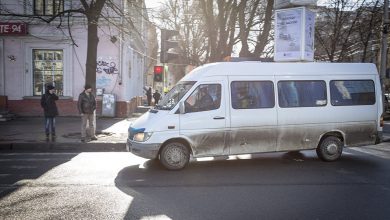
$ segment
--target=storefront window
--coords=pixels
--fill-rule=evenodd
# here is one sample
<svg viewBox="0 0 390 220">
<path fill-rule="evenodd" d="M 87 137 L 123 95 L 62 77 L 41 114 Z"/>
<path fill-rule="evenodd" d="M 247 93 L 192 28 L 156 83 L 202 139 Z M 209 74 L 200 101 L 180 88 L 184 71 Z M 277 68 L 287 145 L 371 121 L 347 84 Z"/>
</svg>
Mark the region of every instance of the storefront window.
<svg viewBox="0 0 390 220">
<path fill-rule="evenodd" d="M 63 94 L 63 50 L 44 50 L 34 49 L 33 52 L 33 96 L 39 96 L 45 93 L 45 87 L 50 84 L 55 86 L 56 94 L 62 96 Z"/>
</svg>

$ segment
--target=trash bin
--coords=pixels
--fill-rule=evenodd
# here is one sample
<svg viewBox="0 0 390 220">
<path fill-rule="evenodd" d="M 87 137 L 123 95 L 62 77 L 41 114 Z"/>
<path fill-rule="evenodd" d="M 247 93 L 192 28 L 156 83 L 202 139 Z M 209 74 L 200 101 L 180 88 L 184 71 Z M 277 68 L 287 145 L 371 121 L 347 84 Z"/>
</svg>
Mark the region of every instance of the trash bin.
<svg viewBox="0 0 390 220">
<path fill-rule="evenodd" d="M 103 94 L 102 105 L 102 116 L 111 117 L 115 117 L 116 103 L 116 99 L 114 94 Z"/>
</svg>

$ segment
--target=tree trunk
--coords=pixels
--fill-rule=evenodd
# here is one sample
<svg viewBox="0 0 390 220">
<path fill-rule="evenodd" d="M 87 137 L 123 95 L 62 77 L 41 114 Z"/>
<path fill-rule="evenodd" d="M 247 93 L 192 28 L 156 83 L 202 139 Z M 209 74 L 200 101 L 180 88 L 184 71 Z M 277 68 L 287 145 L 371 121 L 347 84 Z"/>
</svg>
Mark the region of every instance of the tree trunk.
<svg viewBox="0 0 390 220">
<path fill-rule="evenodd" d="M 89 84 L 93 88 L 94 92 L 96 88 L 96 75 L 97 59 L 98 37 L 98 25 L 99 19 L 101 15 L 102 9 L 106 2 L 106 0 L 98 0 L 90 2 L 88 6 L 87 0 L 80 0 L 80 1 L 85 9 L 88 25 L 87 59 L 86 62 L 86 84 Z"/>
<path fill-rule="evenodd" d="M 88 38 L 87 51 L 86 72 L 86 84 L 90 85 L 93 89 L 95 92 L 96 86 L 96 72 L 97 62 L 96 64 L 97 58 L 97 51 L 98 43 L 97 22 L 93 21 L 88 21 Z"/>
</svg>

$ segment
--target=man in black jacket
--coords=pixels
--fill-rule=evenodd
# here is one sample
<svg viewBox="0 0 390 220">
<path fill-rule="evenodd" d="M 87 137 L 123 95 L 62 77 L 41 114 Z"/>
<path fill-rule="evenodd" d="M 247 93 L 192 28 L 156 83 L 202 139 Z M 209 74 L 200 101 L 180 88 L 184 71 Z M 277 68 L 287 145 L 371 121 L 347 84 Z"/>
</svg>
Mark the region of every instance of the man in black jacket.
<svg viewBox="0 0 390 220">
<path fill-rule="evenodd" d="M 92 93 L 92 87 L 89 85 L 85 85 L 85 90 L 81 93 L 80 94 L 78 100 L 78 109 L 82 119 L 81 134 L 81 141 L 84 142 L 86 141 L 87 125 L 88 123 L 89 127 L 89 133 L 91 140 L 97 140 L 97 138 L 95 134 L 96 124 L 96 101 L 95 97 Z"/>
<path fill-rule="evenodd" d="M 51 136 L 53 141 L 54 141 L 56 136 L 55 129 L 55 118 L 58 114 L 58 110 L 55 101 L 58 100 L 58 96 L 54 93 L 55 89 L 55 87 L 51 85 L 48 85 L 46 89 L 46 93 L 42 95 L 41 100 L 41 105 L 44 110 L 45 122 L 45 126 L 46 140 L 49 140 L 51 134 Z"/>
<path fill-rule="evenodd" d="M 155 105 L 157 105 L 161 97 L 161 95 L 158 91 L 157 89 L 153 95 L 153 97 L 155 101 Z"/>
</svg>

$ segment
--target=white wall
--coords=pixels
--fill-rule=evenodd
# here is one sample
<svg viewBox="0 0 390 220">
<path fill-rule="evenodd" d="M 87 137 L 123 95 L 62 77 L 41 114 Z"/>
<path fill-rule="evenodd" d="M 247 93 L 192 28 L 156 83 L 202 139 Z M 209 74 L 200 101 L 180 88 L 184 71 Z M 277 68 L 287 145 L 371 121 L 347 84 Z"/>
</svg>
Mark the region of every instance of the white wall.
<svg viewBox="0 0 390 220">
<path fill-rule="evenodd" d="M 73 19 L 75 25 L 72 26 L 72 35 L 77 46 L 72 45 L 67 28 L 60 29 L 56 27 L 56 21 L 52 24 L 28 24 L 29 36 L 2 36 L 0 43 L 0 54 L 1 58 L 0 65 L 0 94 L 5 93 L 10 100 L 20 100 L 27 96 L 32 96 L 33 76 L 32 49 L 62 49 L 64 52 L 64 96 L 70 96 L 76 101 L 80 92 L 82 92 L 85 84 L 85 69 L 87 49 L 87 30 L 82 19 Z M 98 66 L 100 70 L 97 74 L 97 86 L 104 87 L 106 93 L 112 93 L 116 95 L 118 101 L 126 101 L 135 96 L 143 95 L 144 77 L 143 77 L 145 65 L 143 56 L 133 51 L 130 42 L 130 38 L 126 37 L 122 38 L 114 26 L 106 26 L 104 27 L 99 27 L 99 40 L 97 56 L 97 62 L 101 61 Z M 1 0 L 9 3 L 8 8 L 20 13 L 26 11 L 23 5 L 24 0 Z M 16 57 L 16 61 L 9 61 L 7 56 L 12 55 Z M 113 36 L 117 36 L 117 41 L 113 42 L 109 39 Z M 78 1 L 72 1 L 72 5 L 80 2 Z M 65 8 L 69 7 L 69 2 L 67 1 Z M 25 0 L 29 3 L 33 0 Z"/>
</svg>

